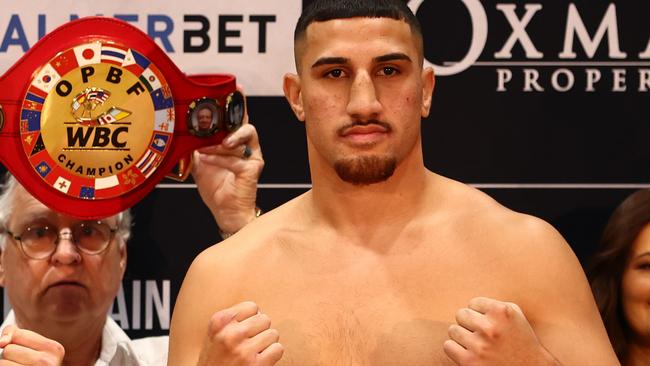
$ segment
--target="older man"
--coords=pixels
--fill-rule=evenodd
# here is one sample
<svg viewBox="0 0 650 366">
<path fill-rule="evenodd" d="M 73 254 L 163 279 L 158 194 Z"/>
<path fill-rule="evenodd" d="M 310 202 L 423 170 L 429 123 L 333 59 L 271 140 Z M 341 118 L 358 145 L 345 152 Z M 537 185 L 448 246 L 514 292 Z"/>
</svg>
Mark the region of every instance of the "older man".
<svg viewBox="0 0 650 366">
<path fill-rule="evenodd" d="M 2 230 L 0 264 L 0 284 L 4 287 L 13 310 L 5 320 L 0 345 L 3 349 L 0 365 L 107 365 L 115 366 L 166 365 L 167 337 L 158 337 L 132 341 L 107 314 L 119 288 L 127 261 L 126 243 L 129 237 L 131 221 L 128 211 L 100 220 L 80 220 L 60 213 L 45 206 L 29 194 L 14 178 L 10 176 L 0 197 L 0 226 Z M 203 149 L 196 153 L 194 175 L 202 197 L 213 213 L 222 231 L 233 233 L 254 218 L 256 184 L 263 165 L 256 130 L 250 125 L 245 125 L 225 140 L 223 144 Z"/>
<path fill-rule="evenodd" d="M 235 365 L 491 365 L 617 365 L 581 267 L 565 241 L 552 227 L 538 219 L 510 211 L 481 192 L 427 170 L 423 161 L 420 122 L 429 115 L 434 84 L 433 69 L 423 67 L 423 42 L 418 20 L 401 0 L 317 0 L 304 10 L 295 31 L 294 45 L 297 73 L 285 76 L 284 93 L 298 119 L 305 123 L 313 188 L 249 225 L 225 243 L 205 250 L 191 265 L 177 301 L 171 326 L 170 365 L 178 366 L 222 364 Z"/>
</svg>

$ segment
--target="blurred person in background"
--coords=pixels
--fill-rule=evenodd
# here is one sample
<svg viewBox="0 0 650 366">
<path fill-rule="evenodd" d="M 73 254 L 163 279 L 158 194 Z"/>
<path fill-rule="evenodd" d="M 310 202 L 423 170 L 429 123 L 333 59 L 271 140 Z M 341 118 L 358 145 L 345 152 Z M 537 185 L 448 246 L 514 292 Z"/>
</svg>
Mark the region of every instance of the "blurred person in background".
<svg viewBox="0 0 650 366">
<path fill-rule="evenodd" d="M 592 289 L 610 339 L 617 355 L 622 364 L 627 366 L 650 365 L 650 188 L 633 193 L 616 208 L 606 226 L 601 241 L 600 247 L 591 260 L 588 270 L 588 275 Z"/>
</svg>

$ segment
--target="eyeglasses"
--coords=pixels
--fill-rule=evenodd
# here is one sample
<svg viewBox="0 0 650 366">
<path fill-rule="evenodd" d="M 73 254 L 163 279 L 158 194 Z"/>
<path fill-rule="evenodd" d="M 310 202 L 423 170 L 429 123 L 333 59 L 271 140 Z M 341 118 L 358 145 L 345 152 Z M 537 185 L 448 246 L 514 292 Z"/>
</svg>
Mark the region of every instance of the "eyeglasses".
<svg viewBox="0 0 650 366">
<path fill-rule="evenodd" d="M 70 231 L 61 231 L 55 227 L 39 224 L 35 224 L 28 227 L 18 236 L 8 230 L 4 231 L 19 243 L 22 251 L 27 257 L 38 260 L 47 259 L 55 252 L 60 239 L 64 238 L 73 242 L 80 252 L 90 255 L 97 255 L 104 251 L 109 245 L 118 229 L 116 228 L 111 228 L 108 224 L 101 221 L 85 221 L 77 223 L 70 227 Z"/>
</svg>

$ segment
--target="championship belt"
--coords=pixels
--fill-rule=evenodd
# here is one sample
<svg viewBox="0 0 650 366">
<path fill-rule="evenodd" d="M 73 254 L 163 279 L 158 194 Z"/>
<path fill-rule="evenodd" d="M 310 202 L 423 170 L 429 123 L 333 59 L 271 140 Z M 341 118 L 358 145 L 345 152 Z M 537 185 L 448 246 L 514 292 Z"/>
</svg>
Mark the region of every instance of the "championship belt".
<svg viewBox="0 0 650 366">
<path fill-rule="evenodd" d="M 190 152 L 199 147 L 218 144 L 227 134 L 241 126 L 244 114 L 244 98 L 236 89 L 235 76 L 223 74 L 197 75 L 188 76 L 182 73 L 162 50 L 145 33 L 123 21 L 102 17 L 87 17 L 68 23 L 53 31 L 38 42 L 0 78 L 0 160 L 32 195 L 54 210 L 81 218 L 101 218 L 113 215 L 134 205 L 155 187 L 166 175 L 184 179 L 189 174 Z"/>
</svg>

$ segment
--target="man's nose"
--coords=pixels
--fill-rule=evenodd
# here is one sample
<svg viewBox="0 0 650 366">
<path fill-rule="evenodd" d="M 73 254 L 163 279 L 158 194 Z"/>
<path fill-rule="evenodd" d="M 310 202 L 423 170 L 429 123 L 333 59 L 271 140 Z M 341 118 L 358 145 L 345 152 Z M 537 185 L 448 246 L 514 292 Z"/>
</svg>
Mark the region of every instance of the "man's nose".
<svg viewBox="0 0 650 366">
<path fill-rule="evenodd" d="M 67 265 L 75 263 L 81 261 L 81 254 L 78 249 L 76 245 L 74 244 L 72 234 L 64 232 L 60 234 L 56 248 L 51 258 L 52 262 L 58 264 Z"/>
<path fill-rule="evenodd" d="M 349 99 L 347 107 L 347 112 L 353 119 L 363 121 L 376 119 L 381 111 L 382 106 L 377 96 L 377 91 L 372 77 L 367 72 L 361 72 L 356 74 L 352 81 L 349 93 Z"/>
</svg>

